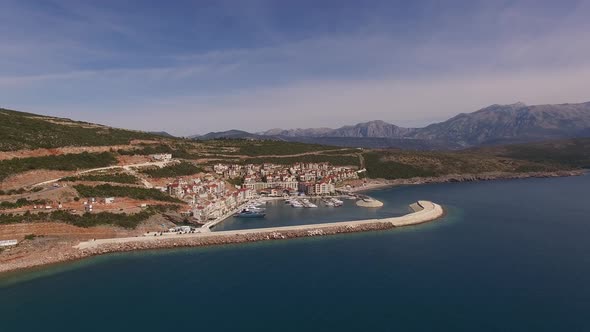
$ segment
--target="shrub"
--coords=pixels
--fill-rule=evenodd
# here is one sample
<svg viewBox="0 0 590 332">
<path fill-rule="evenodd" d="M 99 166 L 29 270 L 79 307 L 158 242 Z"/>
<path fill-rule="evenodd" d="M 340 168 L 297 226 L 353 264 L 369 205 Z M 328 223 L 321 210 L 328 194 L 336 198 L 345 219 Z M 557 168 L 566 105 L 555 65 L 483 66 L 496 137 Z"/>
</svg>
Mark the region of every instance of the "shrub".
<svg viewBox="0 0 590 332">
<path fill-rule="evenodd" d="M 25 198 L 20 198 L 14 203 L 6 201 L 1 202 L 0 205 L 0 209 L 10 209 L 22 207 L 24 206 L 37 204 L 38 205 L 44 204 L 47 202 L 44 200 L 29 200 Z"/>
<path fill-rule="evenodd" d="M 137 184 L 138 182 L 136 177 L 130 174 L 122 173 L 117 173 L 113 174 L 90 174 L 73 177 L 67 177 L 62 179 L 62 181 L 73 181 L 71 182 L 80 181 L 85 181 L 108 182 L 129 184 Z"/>
<path fill-rule="evenodd" d="M 122 144 L 127 144 L 133 139 L 145 139 L 162 138 L 149 133 L 104 127 L 88 126 L 88 123 L 74 121 L 66 119 L 57 119 L 31 114 L 3 109 L 0 109 L 0 151 L 12 151 L 21 149 L 52 148 L 67 146 L 106 146 Z M 56 120 L 67 124 L 52 122 L 49 120 Z"/>
<path fill-rule="evenodd" d="M 150 177 L 157 178 L 175 177 L 191 175 L 198 173 L 203 171 L 203 169 L 192 164 L 188 162 L 181 162 L 181 163 L 170 166 L 159 168 L 152 168 L 141 170 L 141 172 L 150 176 Z"/>
<path fill-rule="evenodd" d="M 133 214 L 122 214 L 103 212 L 94 214 L 92 213 L 86 213 L 82 215 L 74 215 L 62 210 L 54 211 L 50 213 L 41 212 L 36 214 L 15 215 L 11 214 L 0 214 L 0 224 L 4 224 L 28 222 L 42 221 L 51 222 L 65 222 L 80 227 L 91 227 L 101 225 L 112 225 L 131 229 L 136 227 L 143 221 L 156 214 L 172 210 L 177 210 L 179 206 L 173 205 L 158 205 L 151 206 L 139 213 Z M 32 236 L 37 237 L 31 234 Z"/>
<path fill-rule="evenodd" d="M 49 170 L 73 170 L 94 168 L 110 166 L 116 163 L 117 161 L 114 155 L 108 152 L 98 153 L 92 153 L 85 152 L 78 154 L 69 154 L 54 156 L 50 156 L 23 158 L 17 158 L 0 161 L 0 180 L 4 179 L 10 175 L 32 170 L 44 169 Z"/>
<path fill-rule="evenodd" d="M 364 159 L 368 177 L 373 178 L 395 179 L 398 178 L 426 177 L 435 175 L 434 171 L 419 168 L 414 166 L 392 161 L 382 160 L 380 155 L 374 152 L 363 154 Z"/>
<path fill-rule="evenodd" d="M 137 187 L 115 186 L 108 184 L 105 184 L 96 186 L 76 185 L 74 187 L 82 197 L 126 197 L 145 200 L 150 199 L 169 202 L 181 203 L 183 202 L 156 189 L 141 188 Z"/>
</svg>

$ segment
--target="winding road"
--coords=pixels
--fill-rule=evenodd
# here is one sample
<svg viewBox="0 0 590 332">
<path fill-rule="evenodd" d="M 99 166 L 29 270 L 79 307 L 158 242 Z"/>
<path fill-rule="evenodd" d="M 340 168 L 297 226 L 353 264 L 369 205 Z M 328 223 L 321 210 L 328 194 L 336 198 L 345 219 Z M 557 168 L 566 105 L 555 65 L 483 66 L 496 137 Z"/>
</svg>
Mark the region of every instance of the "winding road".
<svg viewBox="0 0 590 332">
<path fill-rule="evenodd" d="M 77 176 L 97 171 L 116 169 L 123 169 L 137 176 L 147 188 L 153 188 L 152 184 L 144 178 L 138 175 L 138 174 L 133 168 L 143 167 L 156 166 L 161 168 L 166 166 L 171 163 L 173 163 L 176 161 L 163 161 L 159 162 L 148 162 L 135 164 L 125 165 L 119 165 L 104 167 L 90 169 L 76 172 L 73 176 Z M 65 177 L 61 177 L 59 178 L 53 179 L 34 184 L 31 187 L 41 186 L 57 182 Z M 72 176 L 71 174 L 66 177 Z"/>
</svg>

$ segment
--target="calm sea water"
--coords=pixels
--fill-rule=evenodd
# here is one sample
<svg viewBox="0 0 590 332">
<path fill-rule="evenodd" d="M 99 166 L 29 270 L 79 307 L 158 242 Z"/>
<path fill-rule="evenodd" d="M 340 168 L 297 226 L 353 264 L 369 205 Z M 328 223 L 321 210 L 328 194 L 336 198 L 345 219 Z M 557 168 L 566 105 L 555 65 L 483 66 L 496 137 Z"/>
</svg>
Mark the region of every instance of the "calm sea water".
<svg viewBox="0 0 590 332">
<path fill-rule="evenodd" d="M 266 218 L 238 218 L 230 217 L 214 227 L 212 231 L 218 231 L 283 226 L 318 223 L 340 222 L 350 220 L 359 220 L 377 218 L 382 218 L 403 215 L 411 212 L 409 206 L 399 201 L 392 201 L 380 209 L 358 207 L 355 200 L 342 199 L 344 204 L 340 207 L 328 207 L 319 199 L 311 199 L 312 202 L 319 206 L 316 208 L 294 208 L 287 204 L 282 200 L 269 201 L 265 206 Z"/>
<path fill-rule="evenodd" d="M 391 213 L 418 199 L 429 199 L 445 205 L 449 214 L 438 222 L 398 230 L 215 247 L 109 255 L 60 266 L 5 277 L 0 282 L 0 331 L 96 331 L 119 330 L 164 331 L 180 329 L 194 331 L 580 331 L 590 331 L 590 194 L 590 176 L 579 177 L 415 186 L 373 191 L 372 195 L 386 203 L 384 211 Z"/>
</svg>

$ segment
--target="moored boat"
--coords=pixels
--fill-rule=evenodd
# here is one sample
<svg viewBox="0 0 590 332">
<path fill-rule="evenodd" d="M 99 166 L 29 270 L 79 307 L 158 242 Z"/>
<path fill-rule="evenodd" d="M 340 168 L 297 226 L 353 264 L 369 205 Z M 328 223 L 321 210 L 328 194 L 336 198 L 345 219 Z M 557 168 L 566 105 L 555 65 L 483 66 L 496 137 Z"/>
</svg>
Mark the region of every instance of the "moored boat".
<svg viewBox="0 0 590 332">
<path fill-rule="evenodd" d="M 335 207 L 339 207 L 343 205 L 344 202 L 343 201 L 336 198 L 331 198 L 331 200 L 333 204 Z"/>
<path fill-rule="evenodd" d="M 293 200 L 291 203 L 291 206 L 294 208 L 301 208 L 305 206 L 301 203 L 301 202 L 297 200 Z"/>
<path fill-rule="evenodd" d="M 267 213 L 261 212 L 257 212 L 245 209 L 235 214 L 234 213 L 234 217 L 241 218 L 264 218 L 266 214 Z"/>
</svg>

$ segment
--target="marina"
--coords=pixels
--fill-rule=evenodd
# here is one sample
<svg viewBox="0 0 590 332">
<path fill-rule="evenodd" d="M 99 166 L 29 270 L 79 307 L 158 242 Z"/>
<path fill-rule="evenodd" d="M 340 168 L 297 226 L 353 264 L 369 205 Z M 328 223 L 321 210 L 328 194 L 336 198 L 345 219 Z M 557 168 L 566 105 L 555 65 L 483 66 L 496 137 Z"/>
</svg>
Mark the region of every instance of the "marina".
<svg viewBox="0 0 590 332">
<path fill-rule="evenodd" d="M 96 250 L 101 253 L 144 249 L 189 246 L 201 246 L 205 245 L 263 241 L 311 236 L 318 236 L 386 229 L 419 224 L 435 220 L 443 216 L 444 211 L 441 205 L 428 201 L 417 201 L 411 205 L 410 213 L 398 217 L 377 218 L 326 223 L 317 223 L 275 227 L 268 227 L 204 233 L 199 232 L 175 234 L 164 238 L 153 236 L 101 239 L 81 242 L 74 247 L 81 250 L 83 255 L 94 255 Z"/>
<path fill-rule="evenodd" d="M 369 209 L 355 205 L 356 199 L 346 199 L 342 196 L 313 197 L 307 196 L 294 196 L 285 198 L 262 198 L 263 205 L 252 206 L 249 202 L 239 208 L 231 215 L 208 225 L 212 232 L 231 230 L 257 228 L 273 226 L 286 226 L 341 221 L 344 214 L 348 220 L 356 220 L 400 216 L 409 212 L 408 206 L 389 205 L 376 209 Z M 246 208 L 265 213 L 264 218 L 235 218 L 234 214 L 240 212 Z"/>
</svg>

